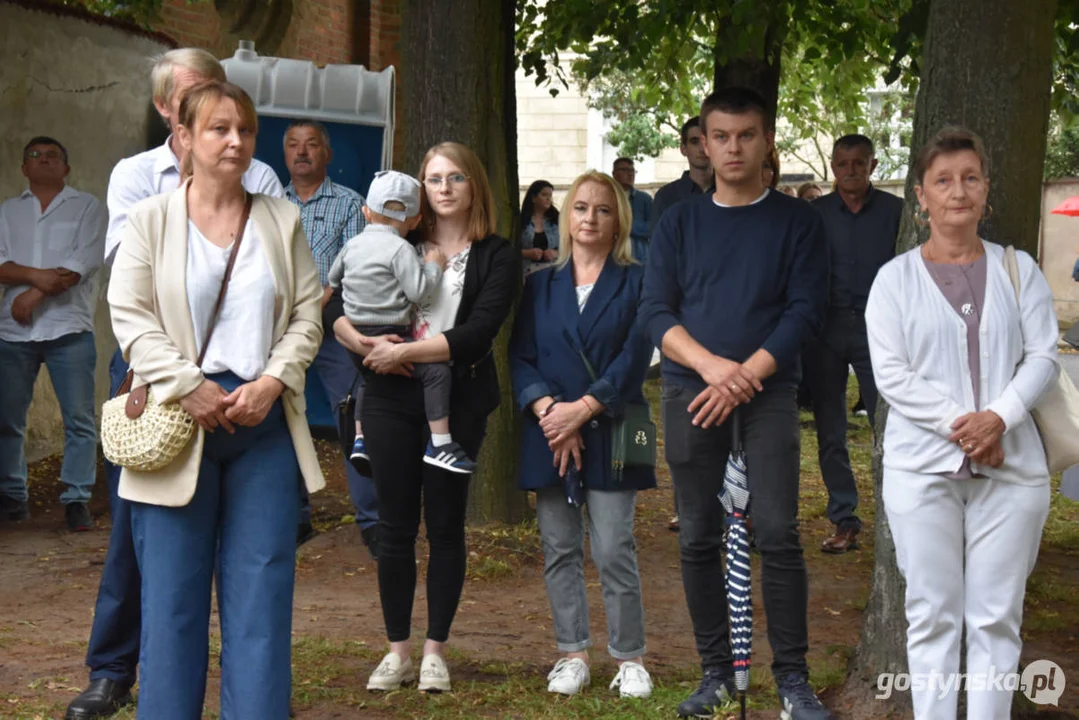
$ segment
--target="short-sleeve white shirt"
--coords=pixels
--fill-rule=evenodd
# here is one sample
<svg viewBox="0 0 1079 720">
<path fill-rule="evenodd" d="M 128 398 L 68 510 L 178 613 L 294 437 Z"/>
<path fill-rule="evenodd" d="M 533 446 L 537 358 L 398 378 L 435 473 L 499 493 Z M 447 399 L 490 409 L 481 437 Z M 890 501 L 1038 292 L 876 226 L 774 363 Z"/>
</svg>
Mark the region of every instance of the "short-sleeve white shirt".
<svg viewBox="0 0 1079 720">
<path fill-rule="evenodd" d="M 12 302 L 29 286 L 8 286 L 3 288 L 3 298 L 0 302 L 0 339 L 11 342 L 42 342 L 79 332 L 92 332 L 97 295 L 94 274 L 103 262 L 105 217 L 101 203 L 93 196 L 66 185 L 43 211 L 39 200 L 29 189 L 0 205 L 0 263 L 13 262 L 23 266 L 44 269 L 61 267 L 80 274 L 80 282 L 60 295 L 46 298 L 34 313 L 29 327 L 18 324 L 11 315 Z"/>
</svg>

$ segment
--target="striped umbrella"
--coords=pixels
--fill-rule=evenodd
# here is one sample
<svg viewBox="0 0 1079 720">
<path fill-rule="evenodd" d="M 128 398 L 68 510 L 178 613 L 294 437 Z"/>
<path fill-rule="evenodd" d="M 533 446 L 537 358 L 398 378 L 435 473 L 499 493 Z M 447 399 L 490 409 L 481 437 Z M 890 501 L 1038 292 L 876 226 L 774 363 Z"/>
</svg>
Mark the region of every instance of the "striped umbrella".
<svg viewBox="0 0 1079 720">
<path fill-rule="evenodd" d="M 726 512 L 726 582 L 730 624 L 730 639 L 732 647 L 736 689 L 740 694 L 741 715 L 744 720 L 746 695 L 749 685 L 752 643 L 752 610 L 750 550 L 749 535 L 746 523 L 750 501 L 745 454 L 742 445 L 738 418 L 736 412 L 732 420 L 733 435 L 732 448 L 728 458 L 722 491 L 719 498 Z"/>
</svg>

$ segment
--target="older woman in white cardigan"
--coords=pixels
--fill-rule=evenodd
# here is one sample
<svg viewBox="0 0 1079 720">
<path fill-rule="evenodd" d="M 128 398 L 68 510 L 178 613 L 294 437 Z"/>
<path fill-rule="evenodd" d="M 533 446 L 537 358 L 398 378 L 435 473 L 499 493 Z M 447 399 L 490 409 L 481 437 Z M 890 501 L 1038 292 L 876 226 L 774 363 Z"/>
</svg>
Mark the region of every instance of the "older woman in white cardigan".
<svg viewBox="0 0 1079 720">
<path fill-rule="evenodd" d="M 967 627 L 966 673 L 989 681 L 985 690 L 975 680 L 966 686 L 968 719 L 987 720 L 1009 718 L 1012 692 L 992 685 L 995 676 L 1016 671 L 1021 648 L 1020 629 L 1026 580 L 1034 565 L 1049 504 L 1049 473 L 1043 444 L 1030 412 L 1057 377 L 1057 324 L 1050 289 L 1032 257 L 1018 252 L 1021 293 L 1018 303 L 1003 262 L 1004 248 L 979 238 L 978 223 L 989 211 L 987 159 L 981 139 L 964 128 L 945 128 L 922 151 L 915 167 L 917 197 L 931 229 L 928 242 L 892 260 L 880 270 L 870 293 L 866 313 L 870 351 L 877 388 L 890 406 L 884 438 L 883 500 L 895 542 L 899 568 L 906 579 L 907 651 L 912 679 L 923 678 L 926 688 L 912 691 L 915 718 L 954 719 L 957 712 L 958 687 L 946 684 L 959 672 L 961 632 Z"/>
</svg>

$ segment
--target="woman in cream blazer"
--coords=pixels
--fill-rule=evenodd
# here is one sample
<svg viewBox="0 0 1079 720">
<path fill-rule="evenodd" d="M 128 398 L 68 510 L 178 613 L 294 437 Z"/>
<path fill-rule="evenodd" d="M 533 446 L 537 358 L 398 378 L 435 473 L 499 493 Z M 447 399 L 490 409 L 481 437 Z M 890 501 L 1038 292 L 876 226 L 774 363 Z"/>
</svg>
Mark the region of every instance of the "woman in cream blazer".
<svg viewBox="0 0 1079 720">
<path fill-rule="evenodd" d="M 227 719 L 285 720 L 289 714 L 292 599 L 301 474 L 310 492 L 325 485 L 305 419 L 304 375 L 322 340 L 319 277 L 294 205 L 262 194 L 252 196 L 249 221 L 238 231 L 247 196 L 240 182 L 253 154 L 257 120 L 251 100 L 236 86 L 215 82 L 190 90 L 183 101 L 178 132 L 192 176 L 175 191 L 145 200 L 133 208 L 114 266 L 108 293 L 114 332 L 135 376 L 134 388 L 148 383 L 157 403 L 177 402 L 200 423 L 194 440 L 170 465 L 156 472 L 122 471 L 119 494 L 132 503 L 132 534 L 142 577 L 142 629 L 138 718 L 190 720 L 201 717 L 207 670 L 211 588 L 215 570 L 222 631 L 221 717 Z M 243 232 L 228 290 L 201 368 L 197 364 L 237 231 Z"/>
<path fill-rule="evenodd" d="M 929 241 L 887 263 L 878 273 L 868 299 L 866 317 L 870 354 L 878 391 L 890 406 L 884 437 L 882 498 L 895 542 L 897 563 L 906 580 L 907 647 L 914 714 L 918 720 L 955 720 L 958 706 L 961 634 L 966 628 L 966 677 L 967 719 L 1007 720 L 1014 688 L 994 679 L 1016 671 L 1021 649 L 1020 630 L 1026 581 L 1034 565 L 1049 504 L 1049 475 L 1043 443 L 1030 413 L 1057 377 L 1057 321 L 1048 284 L 1029 254 L 1017 252 L 1021 291 L 1018 302 L 1003 261 L 1004 248 L 979 238 L 978 223 L 987 214 L 988 162 L 981 140 L 968 130 L 947 127 L 926 146 L 915 165 L 915 191 L 930 228 Z"/>
</svg>

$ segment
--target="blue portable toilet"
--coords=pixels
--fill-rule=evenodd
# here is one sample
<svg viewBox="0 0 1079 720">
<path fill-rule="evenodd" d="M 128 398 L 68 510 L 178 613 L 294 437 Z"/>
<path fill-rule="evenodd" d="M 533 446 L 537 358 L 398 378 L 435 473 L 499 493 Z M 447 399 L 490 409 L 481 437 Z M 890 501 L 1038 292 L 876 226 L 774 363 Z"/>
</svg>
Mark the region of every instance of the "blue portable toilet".
<svg viewBox="0 0 1079 720">
<path fill-rule="evenodd" d="M 289 175 L 284 161 L 283 138 L 288 125 L 295 119 L 317 120 L 327 126 L 334 158 L 327 170 L 330 179 L 365 195 L 375 172 L 392 167 L 394 116 L 395 71 L 392 66 L 376 73 L 358 65 L 327 65 L 320 68 L 311 61 L 258 56 L 251 41 L 241 41 L 233 57 L 222 61 L 228 80 L 244 89 L 253 99 L 259 118 L 259 136 L 255 156 L 272 167 L 284 186 L 289 183 Z M 327 402 L 325 390 L 315 373 L 308 371 L 306 390 L 308 421 L 313 426 L 337 427 Z"/>
</svg>

